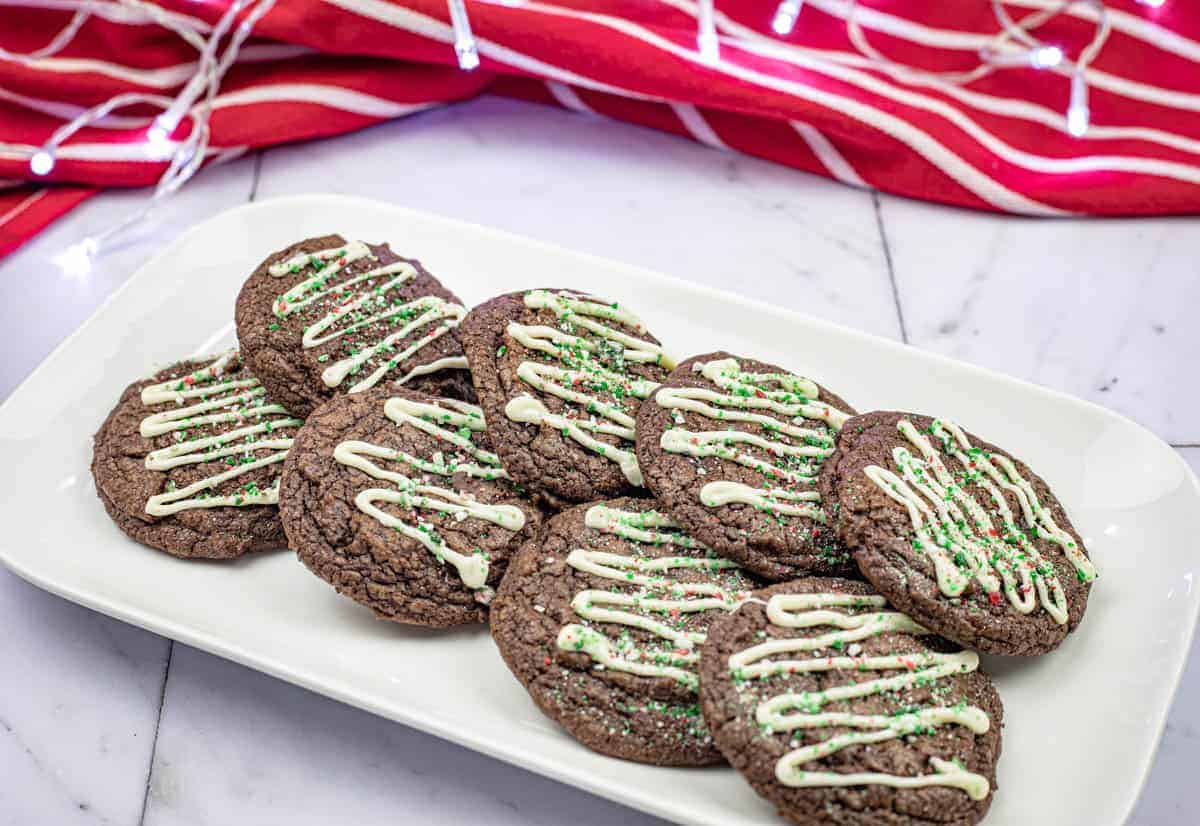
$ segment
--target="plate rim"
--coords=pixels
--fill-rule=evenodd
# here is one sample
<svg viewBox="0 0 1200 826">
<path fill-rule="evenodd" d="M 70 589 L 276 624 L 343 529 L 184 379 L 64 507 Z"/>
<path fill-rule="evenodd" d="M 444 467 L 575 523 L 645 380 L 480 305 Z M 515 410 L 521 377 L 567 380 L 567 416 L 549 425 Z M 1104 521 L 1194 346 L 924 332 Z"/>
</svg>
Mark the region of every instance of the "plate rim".
<svg viewBox="0 0 1200 826">
<path fill-rule="evenodd" d="M 439 223 L 474 234 L 581 259 L 607 267 L 619 267 L 650 280 L 738 305 L 749 311 L 832 330 L 893 351 L 908 350 L 926 358 L 1062 402 L 1078 406 L 1124 426 L 1132 426 L 1168 452 L 1200 498 L 1200 479 L 1174 447 L 1141 423 L 1091 401 L 1005 373 L 831 321 L 816 316 L 637 265 L 570 248 L 473 222 L 371 198 L 342 194 L 300 193 L 247 202 L 218 212 L 184 230 L 144 262 L 26 375 L 0 404 L 0 422 L 27 387 L 61 358 L 64 351 L 146 275 L 209 225 L 236 214 L 265 212 L 283 207 L 301 207 L 307 203 L 338 203 L 356 208 L 381 209 Z M 13 554 L 8 542 L 0 542 L 0 563 L 22 579 L 47 592 L 100 613 L 207 652 L 364 711 L 409 726 L 483 754 L 624 805 L 667 819 L 677 819 L 680 813 L 659 803 L 663 798 L 631 789 L 619 791 L 568 765 L 539 759 L 535 751 L 504 751 L 479 738 L 446 727 L 420 713 L 372 702 L 368 695 L 355 692 L 351 684 L 311 677 L 273 657 L 249 653 L 236 643 L 45 576 Z M 1181 657 L 1172 669 L 1168 701 L 1154 714 L 1154 745 L 1141 760 L 1137 778 L 1116 822 L 1123 823 L 1130 817 L 1146 786 L 1195 641 L 1200 610 L 1199 590 L 1188 595 L 1186 610 L 1190 615 Z"/>
</svg>

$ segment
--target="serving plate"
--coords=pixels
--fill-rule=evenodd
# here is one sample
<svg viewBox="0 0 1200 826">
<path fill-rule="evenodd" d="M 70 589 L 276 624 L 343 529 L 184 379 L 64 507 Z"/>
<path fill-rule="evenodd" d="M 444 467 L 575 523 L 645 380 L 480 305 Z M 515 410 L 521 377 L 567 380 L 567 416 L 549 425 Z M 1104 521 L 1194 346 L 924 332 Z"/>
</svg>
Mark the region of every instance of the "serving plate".
<svg viewBox="0 0 1200 826">
<path fill-rule="evenodd" d="M 232 344 L 233 300 L 243 279 L 267 253 L 303 237 L 336 232 L 369 240 L 389 240 L 402 253 L 416 256 L 470 305 L 500 292 L 548 284 L 594 291 L 632 305 L 673 352 L 683 355 L 721 348 L 791 367 L 828 384 L 860 409 L 911 409 L 954 418 L 988 441 L 1012 447 L 1055 487 L 1101 570 L 1083 625 L 1056 653 L 1033 660 L 984 658 L 1005 703 L 1004 751 L 988 826 L 1046 823 L 1097 826 L 1123 823 L 1141 790 L 1186 658 L 1200 603 L 1194 579 L 1200 555 L 1200 483 L 1174 451 L 1142 427 L 1095 405 L 1004 376 L 829 323 L 647 271 L 387 204 L 347 197 L 302 196 L 245 205 L 200 224 L 151 260 L 43 363 L 0 408 L 0 510 L 4 525 L 0 561 L 34 584 L 75 602 L 411 726 L 665 818 L 693 824 L 774 824 L 777 817 L 730 769 L 657 769 L 595 755 L 562 734 L 540 714 L 506 669 L 483 628 L 433 632 L 380 622 L 309 573 L 286 551 L 225 563 L 185 562 L 139 547 L 108 521 L 90 478 L 91 435 L 128 382 L 160 365 Z"/>
</svg>

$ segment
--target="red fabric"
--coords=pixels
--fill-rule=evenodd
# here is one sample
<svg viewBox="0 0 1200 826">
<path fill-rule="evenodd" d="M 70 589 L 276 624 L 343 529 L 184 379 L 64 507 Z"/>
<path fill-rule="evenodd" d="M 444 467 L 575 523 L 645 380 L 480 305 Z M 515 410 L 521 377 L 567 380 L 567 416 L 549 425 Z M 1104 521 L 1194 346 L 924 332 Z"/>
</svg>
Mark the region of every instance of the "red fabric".
<svg viewBox="0 0 1200 826">
<path fill-rule="evenodd" d="M 27 240 L 95 193 L 95 188 L 75 186 L 43 187 L 21 186 L 0 191 L 0 259 L 12 252 Z"/>
<path fill-rule="evenodd" d="M 1063 72 L 1000 68 L 966 86 L 930 82 L 868 60 L 849 41 L 845 0 L 807 0 L 795 31 L 784 39 L 769 30 L 777 0 L 726 0 L 716 3 L 721 63 L 707 66 L 697 55 L 695 0 L 558 0 L 558 2 L 468 0 L 483 65 L 472 73 L 457 69 L 445 0 L 278 0 L 224 81 L 211 121 L 211 159 L 230 157 L 251 148 L 342 133 L 431 106 L 492 92 L 623 119 L 848 182 L 957 206 L 1027 214 L 1143 215 L 1200 212 L 1200 17 L 1185 15 L 1185 0 L 1169 0 L 1158 10 L 1130 0 L 1108 0 L 1114 31 L 1090 71 L 1092 129 L 1074 139 L 1062 128 L 1070 78 Z M 0 62 L 0 179 L 30 180 L 29 158 L 72 107 L 90 106 L 124 90 L 173 95 L 189 77 L 196 50 L 157 24 L 114 13 L 91 18 L 67 49 L 35 66 Z M 48 179 L 34 181 L 47 194 L 12 214 L 31 189 L 0 194 L 0 257 L 92 191 L 86 188 L 152 184 L 166 167 L 147 153 L 144 118 L 83 130 L 64 147 Z M 986 1 L 953 4 L 869 0 L 858 14 L 871 44 L 898 65 L 945 72 L 967 70 L 978 64 L 977 50 L 998 28 Z M 0 47 L 30 52 L 46 44 L 70 16 L 36 2 L 0 20 Z M 1090 4 L 1077 3 L 1037 33 L 1070 59 L 1096 31 Z M 157 0 L 176 14 L 214 24 L 230 0 Z M 1017 19 L 1059 0 L 1010 0 L 1007 9 Z"/>
</svg>

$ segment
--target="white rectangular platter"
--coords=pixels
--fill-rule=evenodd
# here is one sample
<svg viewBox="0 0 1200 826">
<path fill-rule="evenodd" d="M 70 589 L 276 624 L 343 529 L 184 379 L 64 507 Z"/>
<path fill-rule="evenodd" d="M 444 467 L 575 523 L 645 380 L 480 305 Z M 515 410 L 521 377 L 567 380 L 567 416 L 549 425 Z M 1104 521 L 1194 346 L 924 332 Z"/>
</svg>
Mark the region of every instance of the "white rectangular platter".
<svg viewBox="0 0 1200 826">
<path fill-rule="evenodd" d="M 469 305 L 498 293 L 536 286 L 570 286 L 631 304 L 673 352 L 682 356 L 722 348 L 790 367 L 824 382 L 858 407 L 912 410 L 952 417 L 986 439 L 1021 454 L 1056 489 L 1102 571 L 1080 630 L 1054 654 L 1034 660 L 987 660 L 1005 704 L 1004 748 L 989 826 L 1041 823 L 1088 826 L 1122 823 L 1132 809 L 1150 765 L 1188 650 L 1200 600 L 1193 577 L 1200 557 L 1200 484 L 1173 450 L 1140 426 L 1089 403 L 845 328 L 642 270 L 382 203 L 344 197 L 303 196 L 238 207 L 194 228 L 151 261 L 43 363 L 0 409 L 0 511 L 4 526 L 0 559 L 24 579 L 73 601 L 373 712 L 683 824 L 776 824 L 774 813 L 729 769 L 684 770 L 647 767 L 595 755 L 563 735 L 539 713 L 503 665 L 483 627 L 440 633 L 382 623 L 311 575 L 286 551 L 223 564 L 182 562 L 133 544 L 107 520 L 90 478 L 91 436 L 126 384 L 160 365 L 230 344 L 234 298 L 244 278 L 266 254 L 303 237 L 334 232 L 371 241 L 389 240 L 402 254 L 418 257 Z"/>
</svg>

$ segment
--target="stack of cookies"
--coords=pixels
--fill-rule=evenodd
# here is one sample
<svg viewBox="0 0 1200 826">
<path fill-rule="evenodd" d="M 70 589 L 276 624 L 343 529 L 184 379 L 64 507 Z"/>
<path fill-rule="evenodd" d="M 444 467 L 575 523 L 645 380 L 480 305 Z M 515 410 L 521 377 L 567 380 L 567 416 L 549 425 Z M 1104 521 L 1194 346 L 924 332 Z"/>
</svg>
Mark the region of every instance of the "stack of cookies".
<svg viewBox="0 0 1200 826">
<path fill-rule="evenodd" d="M 239 351 L 180 363 L 129 387 L 96 436 L 93 470 L 100 497 L 118 527 L 143 544 L 183 557 L 224 558 L 290 546 L 309 570 L 385 620 L 438 627 L 486 622 L 506 663 L 540 710 L 587 747 L 612 757 L 660 765 L 700 766 L 727 761 L 786 818 L 800 824 L 976 823 L 991 804 L 1001 740 L 1002 703 L 976 652 L 1029 656 L 1050 653 L 1081 622 L 1095 571 L 1079 536 L 1048 486 L 1021 460 L 944 419 L 906 412 L 859 412 L 815 380 L 744 354 L 713 352 L 676 361 L 630 307 L 607 298 L 548 286 L 499 296 L 469 310 L 418 262 L 379 246 L 327 235 L 275 252 L 248 278 L 236 302 Z"/>
</svg>

